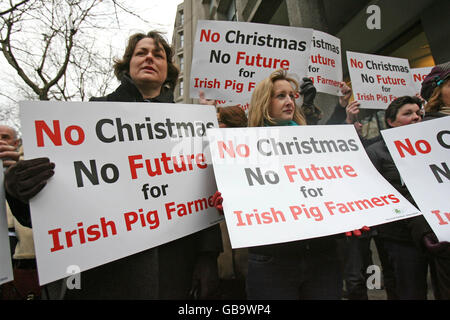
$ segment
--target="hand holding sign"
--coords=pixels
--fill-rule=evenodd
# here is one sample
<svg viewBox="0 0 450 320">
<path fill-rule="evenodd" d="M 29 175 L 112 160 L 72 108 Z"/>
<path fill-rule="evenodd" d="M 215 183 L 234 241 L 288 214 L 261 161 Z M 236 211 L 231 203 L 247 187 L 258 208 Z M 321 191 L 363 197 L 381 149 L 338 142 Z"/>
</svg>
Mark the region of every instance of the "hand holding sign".
<svg viewBox="0 0 450 320">
<path fill-rule="evenodd" d="M 49 158 L 35 158 L 37 159 L 25 160 L 21 160 L 7 170 L 5 174 L 5 187 L 7 192 L 13 197 L 25 203 L 26 203 L 43 189 L 47 182 L 54 174 L 55 163 L 50 162 Z"/>
<path fill-rule="evenodd" d="M 424 245 L 428 252 L 432 254 L 433 255 L 443 257 L 450 258 L 450 242 L 446 241 L 443 241 L 439 242 L 439 241 L 434 233 L 428 233 L 423 237 L 423 241 Z"/>
<path fill-rule="evenodd" d="M 408 60 L 398 58 L 374 55 L 360 53 L 347 51 L 347 61 L 355 99 L 364 103 L 360 106 L 364 108 L 382 109 L 386 109 L 388 104 L 398 97 L 408 95 L 414 95 L 415 92 Z"/>
</svg>

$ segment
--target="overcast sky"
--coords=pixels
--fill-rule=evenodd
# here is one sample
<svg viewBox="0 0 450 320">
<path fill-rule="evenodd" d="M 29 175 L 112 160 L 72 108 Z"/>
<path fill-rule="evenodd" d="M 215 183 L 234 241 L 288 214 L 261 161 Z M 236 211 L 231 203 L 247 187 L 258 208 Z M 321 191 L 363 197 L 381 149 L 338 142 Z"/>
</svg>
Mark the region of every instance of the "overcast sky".
<svg viewBox="0 0 450 320">
<path fill-rule="evenodd" d="M 150 23 L 148 24 L 138 19 L 128 15 L 125 21 L 120 25 L 121 29 L 119 33 L 114 35 L 118 42 L 119 46 L 124 44 L 129 36 L 130 35 L 138 31 L 148 31 L 152 29 L 157 29 L 161 31 L 167 32 L 167 37 L 170 43 L 171 42 L 177 6 L 184 1 L 182 0 L 128 0 L 124 2 L 129 2 L 129 7 L 130 11 L 136 12 Z"/>
</svg>

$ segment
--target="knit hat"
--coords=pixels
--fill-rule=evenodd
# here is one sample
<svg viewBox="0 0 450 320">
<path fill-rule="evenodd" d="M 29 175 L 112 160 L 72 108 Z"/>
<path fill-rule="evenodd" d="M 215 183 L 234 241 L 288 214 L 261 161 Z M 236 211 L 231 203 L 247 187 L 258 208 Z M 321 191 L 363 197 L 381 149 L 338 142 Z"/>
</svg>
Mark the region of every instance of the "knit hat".
<svg viewBox="0 0 450 320">
<path fill-rule="evenodd" d="M 431 71 L 425 78 L 422 83 L 421 91 L 421 95 L 425 100 L 429 100 L 433 93 L 434 89 L 442 84 L 446 79 L 450 77 L 450 61 L 445 63 L 435 66 Z"/>
</svg>

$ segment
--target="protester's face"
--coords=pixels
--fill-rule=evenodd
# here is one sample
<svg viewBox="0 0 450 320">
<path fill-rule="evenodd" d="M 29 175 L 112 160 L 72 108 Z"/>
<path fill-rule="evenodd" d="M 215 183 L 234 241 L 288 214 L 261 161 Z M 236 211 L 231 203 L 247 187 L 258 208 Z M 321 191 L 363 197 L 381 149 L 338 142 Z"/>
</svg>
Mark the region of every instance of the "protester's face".
<svg viewBox="0 0 450 320">
<path fill-rule="evenodd" d="M 447 79 L 442 86 L 441 93 L 441 97 L 442 101 L 445 106 L 450 106 L 450 79 Z"/>
<path fill-rule="evenodd" d="M 10 128 L 6 126 L 0 126 L 0 141 L 2 141 L 11 146 L 17 147 L 19 141 L 15 138 L 15 136 L 14 131 Z"/>
<path fill-rule="evenodd" d="M 420 113 L 421 115 L 420 107 L 416 104 L 404 104 L 398 111 L 396 117 L 394 121 L 389 120 L 388 118 L 388 122 L 391 127 L 397 127 L 414 123 L 420 122 L 422 118 L 421 119 Z"/>
<path fill-rule="evenodd" d="M 160 87 L 166 81 L 168 67 L 166 54 L 163 47 L 155 45 L 154 39 L 150 38 L 144 38 L 137 43 L 130 62 L 130 76 L 137 85 L 149 85 L 154 86 L 159 83 Z"/>
<path fill-rule="evenodd" d="M 286 80 L 275 80 L 274 84 L 271 101 L 269 108 L 269 115 L 278 123 L 288 122 L 292 120 L 294 115 L 295 107 L 294 101 L 296 96 L 296 93 L 289 82 Z"/>
</svg>

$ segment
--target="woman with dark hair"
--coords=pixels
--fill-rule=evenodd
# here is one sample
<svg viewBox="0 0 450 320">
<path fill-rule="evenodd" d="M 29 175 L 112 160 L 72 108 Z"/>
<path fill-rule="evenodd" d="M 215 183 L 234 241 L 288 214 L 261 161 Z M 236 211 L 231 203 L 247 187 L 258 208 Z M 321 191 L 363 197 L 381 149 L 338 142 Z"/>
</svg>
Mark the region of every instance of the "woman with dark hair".
<svg viewBox="0 0 450 320">
<path fill-rule="evenodd" d="M 426 255 L 415 245 L 414 238 L 423 232 L 422 225 L 427 224 L 423 216 L 419 216 L 377 226 L 377 240 L 383 247 L 387 254 L 389 262 L 393 269 L 395 284 L 395 294 L 397 298 L 402 300 L 409 299 L 418 299 L 423 300 L 427 299 L 427 277 L 429 261 Z M 403 182 L 384 141 L 381 139 L 368 147 L 366 151 L 370 159 L 376 168 L 385 179 L 410 202 L 415 205 L 414 200 Z M 388 128 L 392 128 L 417 123 L 422 121 L 423 113 L 421 107 L 422 102 L 418 97 L 410 96 L 404 96 L 396 99 L 389 105 L 385 112 L 385 123 Z"/>
<path fill-rule="evenodd" d="M 152 102 L 173 102 L 173 93 L 178 79 L 179 71 L 177 67 L 173 62 L 173 52 L 170 46 L 160 33 L 151 30 L 148 34 L 139 33 L 135 34 L 130 37 L 122 59 L 115 59 L 114 72 L 121 85 L 112 93 L 104 97 L 98 98 L 91 98 L 91 101 L 112 101 L 135 102 L 151 101 Z"/>
<path fill-rule="evenodd" d="M 429 257 L 434 271 L 431 275 L 435 298 L 445 300 L 450 300 L 450 243 L 445 241 L 440 242 L 427 223 L 423 223 L 422 228 L 417 228 L 421 232 L 417 232 L 414 239 L 420 248 L 423 248 Z M 450 115 L 450 60 L 448 62 L 436 65 L 425 78 L 422 84 L 421 91 L 421 96 L 428 101 L 425 107 L 425 115 L 424 120 L 430 120 L 443 117 Z"/>
<path fill-rule="evenodd" d="M 204 230 L 171 242 L 100 266 L 81 273 L 81 289 L 66 290 L 65 299 L 187 299 L 190 292 L 195 292 L 199 298 L 207 298 L 218 285 L 217 258 L 222 246 L 219 227 L 217 225 Z M 131 36 L 122 59 L 115 61 L 114 69 L 117 77 L 121 82 L 120 86 L 112 93 L 104 97 L 90 99 L 94 101 L 149 102 L 173 103 L 173 93 L 178 75 L 178 68 L 172 63 L 173 53 L 171 47 L 160 33 L 153 31 L 146 34 L 139 33 Z M 27 226 L 31 226 L 28 201 L 42 189 L 53 174 L 54 165 L 47 157 L 17 162 L 5 175 L 5 185 L 7 197 L 14 215 Z"/>
</svg>

